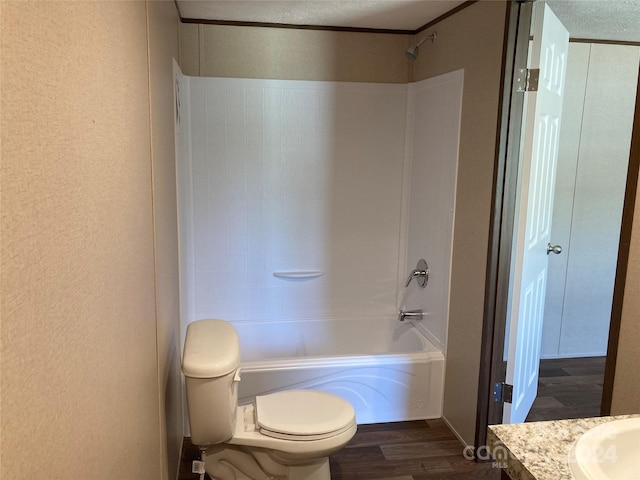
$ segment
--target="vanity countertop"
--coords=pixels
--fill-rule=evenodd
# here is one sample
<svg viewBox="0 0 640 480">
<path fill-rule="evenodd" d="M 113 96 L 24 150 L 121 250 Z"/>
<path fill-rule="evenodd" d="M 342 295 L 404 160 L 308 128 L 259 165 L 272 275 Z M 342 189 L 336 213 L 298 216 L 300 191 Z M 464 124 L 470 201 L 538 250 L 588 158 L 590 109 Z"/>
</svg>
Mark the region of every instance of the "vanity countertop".
<svg viewBox="0 0 640 480">
<path fill-rule="evenodd" d="M 568 459 L 573 444 L 583 433 L 598 425 L 614 420 L 633 417 L 638 415 L 620 415 L 622 416 L 601 417 L 513 424 L 493 425 L 488 427 L 487 445 L 492 455 L 506 472 L 512 480 L 572 480 Z"/>
</svg>

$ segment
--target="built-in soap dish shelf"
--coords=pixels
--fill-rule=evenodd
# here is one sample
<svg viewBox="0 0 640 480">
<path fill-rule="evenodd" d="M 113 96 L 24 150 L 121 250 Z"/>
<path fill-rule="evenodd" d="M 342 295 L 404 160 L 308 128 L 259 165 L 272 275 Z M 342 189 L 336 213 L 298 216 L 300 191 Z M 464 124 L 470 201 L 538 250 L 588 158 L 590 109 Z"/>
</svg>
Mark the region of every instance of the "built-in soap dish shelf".
<svg viewBox="0 0 640 480">
<path fill-rule="evenodd" d="M 273 277 L 289 280 L 302 280 L 313 279 L 324 275 L 324 271 L 316 270 L 298 270 L 294 271 L 281 271 L 273 272 Z"/>
</svg>

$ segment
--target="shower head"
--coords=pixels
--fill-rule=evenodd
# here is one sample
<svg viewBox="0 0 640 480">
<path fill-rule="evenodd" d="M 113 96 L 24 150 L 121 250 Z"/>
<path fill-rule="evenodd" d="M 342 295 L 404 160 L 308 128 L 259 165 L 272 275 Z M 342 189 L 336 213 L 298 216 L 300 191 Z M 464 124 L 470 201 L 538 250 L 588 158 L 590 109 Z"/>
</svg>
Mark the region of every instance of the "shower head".
<svg viewBox="0 0 640 480">
<path fill-rule="evenodd" d="M 419 52 L 419 47 L 426 39 L 430 38 L 432 41 L 432 43 L 436 43 L 437 38 L 437 34 L 438 33 L 434 32 L 421 40 L 414 46 L 410 48 L 405 51 L 405 56 L 409 59 L 414 61 L 417 59 Z"/>
<path fill-rule="evenodd" d="M 414 61 L 416 60 L 419 53 L 419 47 L 420 46 L 416 45 L 412 47 L 405 51 L 405 56 L 409 59 Z"/>
</svg>

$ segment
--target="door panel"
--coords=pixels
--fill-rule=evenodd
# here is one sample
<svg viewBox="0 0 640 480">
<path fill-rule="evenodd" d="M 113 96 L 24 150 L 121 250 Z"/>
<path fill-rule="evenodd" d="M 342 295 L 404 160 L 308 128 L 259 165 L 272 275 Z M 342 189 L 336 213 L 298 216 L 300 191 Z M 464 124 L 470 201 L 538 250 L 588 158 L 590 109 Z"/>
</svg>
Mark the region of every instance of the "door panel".
<svg viewBox="0 0 640 480">
<path fill-rule="evenodd" d="M 515 246 L 512 290 L 513 296 L 506 379 L 513 387 L 513 404 L 505 404 L 503 422 L 516 423 L 524 421 L 536 397 L 544 310 L 548 258 L 546 245 L 551 242 L 550 236 L 560 124 L 568 45 L 568 32 L 546 4 L 541 2 L 535 5 L 534 36 L 530 60 L 530 69 L 540 69 L 538 91 L 526 93 L 526 116 L 524 124 L 518 215 Z"/>
</svg>

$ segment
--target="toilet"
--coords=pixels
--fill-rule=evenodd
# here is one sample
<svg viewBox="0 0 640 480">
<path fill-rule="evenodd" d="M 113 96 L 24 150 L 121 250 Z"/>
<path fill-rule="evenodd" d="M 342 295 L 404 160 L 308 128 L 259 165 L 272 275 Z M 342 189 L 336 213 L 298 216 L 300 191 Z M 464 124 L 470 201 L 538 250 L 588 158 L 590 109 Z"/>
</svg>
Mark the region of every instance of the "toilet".
<svg viewBox="0 0 640 480">
<path fill-rule="evenodd" d="M 185 379 L 187 401 L 192 443 L 198 446 L 203 454 L 205 471 L 215 480 L 330 480 L 329 455 L 341 449 L 356 433 L 355 410 L 349 402 L 335 395 L 320 391 L 303 389 L 283 391 L 256 397 L 253 404 L 237 406 L 237 392 L 240 379 L 240 345 L 237 333 L 231 324 L 222 320 L 208 319 L 194 322 L 188 325 L 185 341 L 182 368 Z"/>
</svg>

